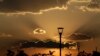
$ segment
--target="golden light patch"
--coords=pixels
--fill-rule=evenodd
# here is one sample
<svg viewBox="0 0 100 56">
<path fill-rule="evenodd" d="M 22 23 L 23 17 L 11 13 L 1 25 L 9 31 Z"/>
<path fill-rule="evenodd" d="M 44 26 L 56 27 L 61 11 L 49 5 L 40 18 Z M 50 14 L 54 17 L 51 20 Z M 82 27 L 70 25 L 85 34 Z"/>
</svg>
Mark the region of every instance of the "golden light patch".
<svg viewBox="0 0 100 56">
<path fill-rule="evenodd" d="M 38 28 L 34 30 L 33 33 L 36 34 L 46 34 L 46 31 L 44 29 Z"/>
</svg>

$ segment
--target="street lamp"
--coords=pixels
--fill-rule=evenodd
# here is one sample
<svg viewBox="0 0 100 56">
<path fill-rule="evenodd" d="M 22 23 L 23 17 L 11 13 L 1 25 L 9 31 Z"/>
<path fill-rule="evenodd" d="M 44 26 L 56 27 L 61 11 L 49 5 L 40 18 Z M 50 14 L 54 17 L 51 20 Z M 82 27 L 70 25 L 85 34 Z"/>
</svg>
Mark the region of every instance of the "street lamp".
<svg viewBox="0 0 100 56">
<path fill-rule="evenodd" d="M 62 43 L 61 39 L 63 31 L 64 28 L 62 27 L 58 27 L 58 31 L 60 39 L 60 46 L 59 44 L 60 52 L 60 56 L 61 56 L 61 47 L 62 49 L 61 41 Z"/>
</svg>

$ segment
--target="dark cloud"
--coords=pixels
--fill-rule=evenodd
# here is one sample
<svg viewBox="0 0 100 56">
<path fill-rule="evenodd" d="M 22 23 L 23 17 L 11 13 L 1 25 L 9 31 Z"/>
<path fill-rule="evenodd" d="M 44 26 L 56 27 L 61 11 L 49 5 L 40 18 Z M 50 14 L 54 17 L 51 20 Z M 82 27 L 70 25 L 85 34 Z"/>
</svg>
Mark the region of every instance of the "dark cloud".
<svg viewBox="0 0 100 56">
<path fill-rule="evenodd" d="M 98 13 L 96 14 L 91 16 L 89 22 L 88 22 L 77 30 L 76 33 L 81 33 L 86 34 L 93 37 L 99 37 L 100 35 L 100 29 L 99 31 L 100 27 L 100 21 L 99 23 L 100 19 L 98 18 L 100 18 L 99 14 L 100 16 L 100 13 Z"/>
<path fill-rule="evenodd" d="M 10 12 L 23 11 L 31 11 L 36 12 L 40 10 L 40 9 L 44 9 L 52 7 L 65 5 L 68 0 L 58 0 L 60 2 L 58 3 L 57 4 L 57 0 L 4 0 L 3 2 L 0 2 L 0 11 L 3 12 Z"/>
<path fill-rule="evenodd" d="M 80 39 L 80 41 L 84 40 L 88 40 L 91 39 L 91 36 L 85 35 L 87 34 L 79 33 L 75 33 L 73 34 L 67 39 L 79 41 Z"/>
</svg>

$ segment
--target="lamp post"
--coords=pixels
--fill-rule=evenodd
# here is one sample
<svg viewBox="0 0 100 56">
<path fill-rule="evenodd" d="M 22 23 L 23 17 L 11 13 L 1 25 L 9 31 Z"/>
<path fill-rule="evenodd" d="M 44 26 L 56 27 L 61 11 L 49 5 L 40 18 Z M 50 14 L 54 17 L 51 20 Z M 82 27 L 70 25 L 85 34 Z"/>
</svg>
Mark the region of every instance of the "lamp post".
<svg viewBox="0 0 100 56">
<path fill-rule="evenodd" d="M 61 39 L 63 31 L 64 28 L 62 27 L 58 27 L 58 31 L 60 39 L 60 46 L 59 44 L 60 52 L 60 56 L 61 56 L 61 51 L 62 45 L 61 44 L 62 40 Z"/>
</svg>

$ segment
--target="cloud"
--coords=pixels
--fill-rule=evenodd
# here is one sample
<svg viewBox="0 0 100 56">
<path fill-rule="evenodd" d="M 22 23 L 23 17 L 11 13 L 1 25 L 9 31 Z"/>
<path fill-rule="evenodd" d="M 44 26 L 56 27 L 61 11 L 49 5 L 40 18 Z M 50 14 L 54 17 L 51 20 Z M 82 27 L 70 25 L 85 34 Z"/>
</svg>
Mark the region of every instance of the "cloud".
<svg viewBox="0 0 100 56">
<path fill-rule="evenodd" d="M 98 2 L 94 2 L 94 1 L 89 4 L 85 6 L 81 6 L 78 8 L 84 12 L 88 11 L 91 12 L 100 12 L 100 4 L 99 6 L 100 1 Z"/>
<path fill-rule="evenodd" d="M 0 37 L 13 37 L 13 35 L 4 33 L 0 33 Z"/>
<path fill-rule="evenodd" d="M 92 0 L 70 0 L 70 2 L 90 2 Z"/>
<path fill-rule="evenodd" d="M 92 12 L 100 12 L 100 8 L 90 8 L 86 7 L 86 10 Z"/>
<path fill-rule="evenodd" d="M 89 12 L 100 12 L 100 7 L 96 8 L 92 8 L 91 6 L 91 8 L 86 6 L 81 6 L 79 9 L 84 12 L 88 11 Z"/>
<path fill-rule="evenodd" d="M 91 16 L 90 18 L 91 18 L 88 22 L 78 29 L 77 30 L 75 33 L 82 33 L 93 37 L 94 38 L 98 38 L 100 35 L 100 29 L 99 31 L 100 27 L 100 21 L 99 23 L 100 19 L 98 18 L 100 18 L 99 14 L 100 16 L 100 13 L 98 13 L 96 14 Z"/>
<path fill-rule="evenodd" d="M 31 11 L 27 12 L 11 12 L 7 13 L 1 12 L 0 14 L 3 15 L 10 16 L 17 15 L 15 16 L 22 15 L 30 14 L 35 15 L 40 15 L 46 12 L 56 10 L 67 10 L 69 8 L 66 6 L 57 7 L 59 6 L 51 8 L 50 8 L 42 10 L 40 10 L 37 12 L 29 12 Z"/>
<path fill-rule="evenodd" d="M 36 34 L 46 34 L 46 31 L 44 29 L 38 28 L 34 30 L 33 33 Z"/>
<path fill-rule="evenodd" d="M 82 41 L 83 40 L 88 40 L 92 38 L 91 36 L 81 33 L 76 33 L 72 34 L 72 35 L 68 37 L 68 39 L 77 41 L 78 40 Z"/>
<path fill-rule="evenodd" d="M 67 4 L 65 3 L 69 0 L 60 0 L 58 1 L 59 3 L 58 2 L 57 4 L 57 0 L 4 0 L 4 1 L 0 3 L 0 11 L 3 12 L 15 12 L 19 11 L 23 12 L 26 11 L 37 12 L 41 10 L 43 10 L 49 8 L 58 7 L 56 6 L 60 7 Z"/>
<path fill-rule="evenodd" d="M 0 0 L 0 2 L 3 2 L 3 0 Z"/>
</svg>

